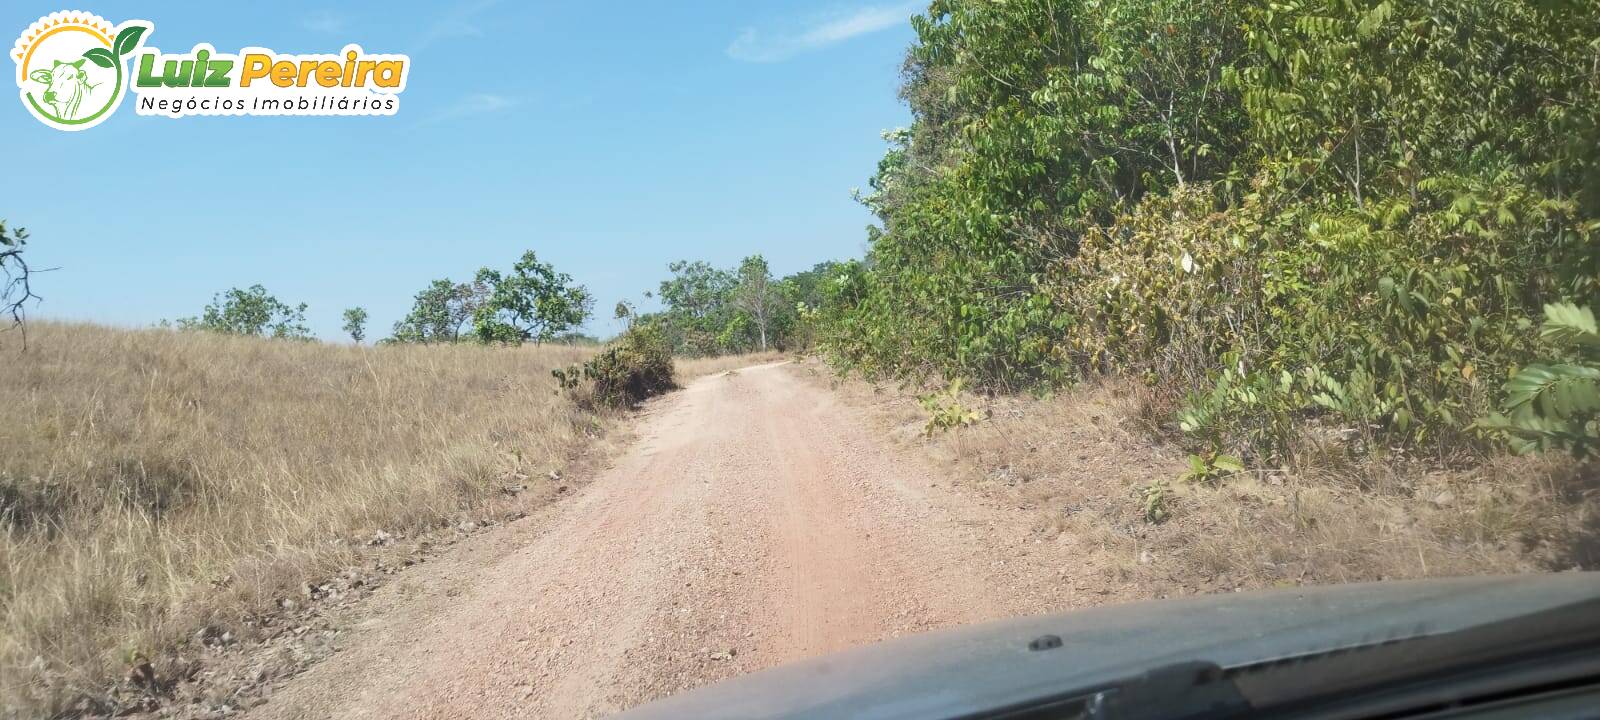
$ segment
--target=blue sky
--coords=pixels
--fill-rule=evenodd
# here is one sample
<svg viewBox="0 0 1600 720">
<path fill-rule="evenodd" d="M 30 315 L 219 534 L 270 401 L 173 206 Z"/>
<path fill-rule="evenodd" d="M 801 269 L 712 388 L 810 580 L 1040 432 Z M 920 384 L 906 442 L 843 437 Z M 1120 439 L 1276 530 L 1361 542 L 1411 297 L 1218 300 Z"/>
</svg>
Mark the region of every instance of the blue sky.
<svg viewBox="0 0 1600 720">
<path fill-rule="evenodd" d="M 850 199 L 850 188 L 864 186 L 884 148 L 879 132 L 910 120 L 895 94 L 901 57 L 913 34 L 906 20 L 918 4 L 785 1 L 646 2 L 264 3 L 102 2 L 66 5 L 11 0 L 0 11 L 6 47 L 37 17 L 62 8 L 91 11 L 114 23 L 138 17 L 156 24 L 146 43 L 173 53 L 207 41 L 226 52 L 253 45 L 288 53 L 334 52 L 350 41 L 370 52 L 409 53 L 413 64 L 398 114 L 391 117 L 148 117 L 134 114 L 131 96 L 105 124 L 79 133 L 60 133 L 37 122 L 14 100 L 0 115 L 0 134 L 9 158 L 0 217 L 31 232 L 29 255 L 35 267 L 58 267 L 35 285 L 44 300 L 31 315 L 135 326 L 197 313 L 217 290 L 260 283 L 284 300 L 309 303 L 308 319 L 318 336 L 337 339 L 341 309 L 361 304 L 373 314 L 369 336 L 380 337 L 408 309 L 412 295 L 433 278 L 467 279 L 479 266 L 507 267 L 527 248 L 591 288 L 598 301 L 592 332 L 612 334 L 611 305 L 654 288 L 672 259 L 702 259 L 729 267 L 746 254 L 762 252 L 780 275 L 826 260 L 861 255 L 870 214 Z"/>
</svg>

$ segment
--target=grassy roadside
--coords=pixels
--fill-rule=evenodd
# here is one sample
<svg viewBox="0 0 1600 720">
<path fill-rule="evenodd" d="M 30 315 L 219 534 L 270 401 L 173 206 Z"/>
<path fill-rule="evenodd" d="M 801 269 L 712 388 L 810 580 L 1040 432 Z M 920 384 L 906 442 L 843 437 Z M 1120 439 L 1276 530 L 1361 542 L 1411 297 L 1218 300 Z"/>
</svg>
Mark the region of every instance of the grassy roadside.
<svg viewBox="0 0 1600 720">
<path fill-rule="evenodd" d="M 1035 514 L 1035 540 L 1078 544 L 1083 564 L 1101 573 L 1115 600 L 1279 586 L 1435 576 L 1512 573 L 1600 568 L 1600 481 L 1594 465 L 1582 466 L 1563 456 L 1497 457 L 1459 468 L 1394 454 L 1383 460 L 1359 460 L 1314 437 L 1302 438 L 1297 471 L 1245 472 L 1198 480 L 1185 479 L 1187 452 L 1168 441 L 1170 414 L 1135 383 L 1104 381 L 1068 390 L 1050 398 L 961 396 L 960 403 L 984 417 L 972 425 L 924 436 L 928 415 L 913 391 L 837 378 L 819 363 L 810 376 L 869 412 L 896 441 L 916 447 L 947 468 L 965 490 Z"/>
<path fill-rule="evenodd" d="M 556 392 L 549 370 L 585 359 L 593 350 L 554 346 L 517 348 L 409 346 L 376 349 L 40 322 L 29 325 L 27 352 L 19 352 L 17 334 L 0 337 L 7 373 L 0 394 L 7 421 L 0 423 L 0 616 L 0 695 L 5 715 L 54 715 L 97 695 L 130 667 L 189 641 L 201 630 L 227 629 L 296 595 L 303 584 L 362 561 L 375 537 L 404 537 L 451 524 L 512 492 L 536 499 L 551 475 L 606 434 L 610 417 L 584 410 Z"/>
</svg>

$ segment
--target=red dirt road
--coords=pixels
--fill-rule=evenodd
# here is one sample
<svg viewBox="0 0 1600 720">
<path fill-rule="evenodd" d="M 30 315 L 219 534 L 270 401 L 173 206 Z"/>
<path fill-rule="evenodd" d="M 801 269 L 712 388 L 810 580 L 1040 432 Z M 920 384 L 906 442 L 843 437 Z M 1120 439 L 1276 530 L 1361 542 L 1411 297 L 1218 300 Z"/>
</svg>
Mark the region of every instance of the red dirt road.
<svg viewBox="0 0 1600 720">
<path fill-rule="evenodd" d="M 407 571 L 408 579 L 375 595 L 373 617 L 350 632 L 342 651 L 289 682 L 251 715 L 260 718 L 593 718 L 710 681 L 909 632 L 1076 605 L 1067 547 L 1030 540 L 1025 513 L 990 506 L 949 488 L 924 459 L 893 447 L 857 413 L 789 365 L 775 363 L 707 377 L 648 405 L 640 421 L 638 441 L 574 497 L 502 532 L 492 549 L 471 550 Z"/>
</svg>

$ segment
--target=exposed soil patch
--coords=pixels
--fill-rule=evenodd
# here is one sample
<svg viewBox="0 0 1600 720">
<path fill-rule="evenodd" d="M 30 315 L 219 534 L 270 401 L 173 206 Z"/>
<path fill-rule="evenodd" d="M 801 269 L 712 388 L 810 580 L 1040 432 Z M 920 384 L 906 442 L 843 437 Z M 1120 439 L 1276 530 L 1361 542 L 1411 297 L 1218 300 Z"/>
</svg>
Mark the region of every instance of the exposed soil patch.
<svg viewBox="0 0 1600 720">
<path fill-rule="evenodd" d="M 993 400 L 982 423 L 929 439 L 921 437 L 922 415 L 910 396 L 854 382 L 838 384 L 817 366 L 777 363 L 708 375 L 643 407 L 634 444 L 570 498 L 500 532 L 484 534 L 380 587 L 330 635 L 336 655 L 273 690 L 250 714 L 262 718 L 598 717 L 715 680 L 898 635 L 983 620 L 1139 599 L 1273 585 L 1405 576 L 1547 569 L 1571 543 L 1582 504 L 1592 500 L 1592 481 L 1554 463 L 1512 497 L 1481 494 L 1483 483 L 1456 475 L 1390 479 L 1391 486 L 1362 489 L 1333 478 L 1256 475 L 1209 487 L 1172 487 L 1170 520 L 1154 525 L 1141 515 L 1141 489 L 1182 472 L 1182 450 L 1153 443 L 1133 398 L 1108 386 L 1049 401 Z M 1534 528 L 1517 537 L 1494 537 L 1497 527 Z M 1568 504 L 1558 504 L 1538 483 L 1560 488 Z"/>
<path fill-rule="evenodd" d="M 495 550 L 432 562 L 374 593 L 372 618 L 339 635 L 338 655 L 283 686 L 251 714 L 259 718 L 588 717 L 603 715 L 709 681 L 893 636 L 974 621 L 1105 602 L 1114 592 L 1063 543 L 1047 542 L 1033 530 L 1034 513 L 950 488 L 941 468 L 883 438 L 871 419 L 803 378 L 805 371 L 789 364 L 771 364 L 708 376 L 645 406 L 636 444 L 568 502 L 486 538 Z"/>
</svg>

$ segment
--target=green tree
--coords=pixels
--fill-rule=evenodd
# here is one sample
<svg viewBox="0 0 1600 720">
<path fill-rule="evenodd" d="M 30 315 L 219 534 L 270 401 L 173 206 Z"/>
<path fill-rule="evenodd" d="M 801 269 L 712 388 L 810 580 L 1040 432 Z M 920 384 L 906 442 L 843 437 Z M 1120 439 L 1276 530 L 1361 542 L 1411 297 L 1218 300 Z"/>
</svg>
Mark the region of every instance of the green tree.
<svg viewBox="0 0 1600 720">
<path fill-rule="evenodd" d="M 887 372 L 936 372 L 997 385 L 1062 380 L 1071 371 L 1056 342 L 1064 323 L 1043 281 L 1070 260 L 1085 229 L 1110 220 L 1148 194 L 1199 182 L 1227 181 L 1247 130 L 1235 90 L 1226 82 L 1245 47 L 1238 0 L 1157 0 L 1153 2 L 1033 0 L 999 3 L 976 0 L 940 0 L 912 22 L 919 39 L 908 52 L 901 92 L 915 119 L 910 128 L 885 133 L 890 146 L 862 200 L 882 222 L 868 234 L 874 283 L 848 329 L 862 334 L 841 348 Z"/>
<path fill-rule="evenodd" d="M 779 302 L 773 321 L 775 344 L 784 349 L 810 349 L 816 342 L 823 311 L 833 301 L 828 290 L 829 286 L 845 269 L 848 264 L 832 261 L 826 261 L 815 265 L 810 269 L 784 277 L 777 285 Z"/>
<path fill-rule="evenodd" d="M 918 38 L 906 55 L 901 93 L 912 111 L 912 126 L 885 134 L 888 147 L 862 200 L 877 216 L 866 258 L 835 277 L 821 306 L 797 302 L 831 360 L 869 374 L 968 378 L 991 388 L 1068 381 L 1087 373 L 1114 372 L 1142 376 L 1167 393 L 1213 398 L 1223 429 L 1204 430 L 1207 451 L 1281 456 L 1293 421 L 1312 415 L 1347 424 L 1371 447 L 1472 442 L 1468 422 L 1490 410 L 1484 384 L 1535 362 L 1525 319 L 1551 299 L 1595 307 L 1600 297 L 1600 87 L 1592 70 L 1600 63 L 1600 4 L 1561 0 L 1293 1 L 1264 4 L 1232 0 L 936 0 L 912 23 Z"/>
<path fill-rule="evenodd" d="M 356 344 L 360 344 L 365 336 L 365 326 L 368 319 L 368 311 L 360 306 L 343 310 L 343 329 L 352 339 Z"/>
<path fill-rule="evenodd" d="M 477 311 L 488 299 L 491 287 L 480 281 L 459 284 L 447 279 L 435 280 L 414 297 L 413 306 L 406 316 L 396 323 L 393 330 L 393 340 L 401 342 L 437 343 L 459 341 L 466 323 L 473 318 Z"/>
<path fill-rule="evenodd" d="M 809 270 L 801 271 L 785 277 L 784 281 L 788 287 L 788 300 L 815 308 L 823 306 L 825 299 L 825 285 L 835 277 L 845 263 L 834 261 L 824 261 L 815 265 Z"/>
<path fill-rule="evenodd" d="M 260 283 L 245 289 L 233 288 L 214 296 L 213 301 L 205 306 L 200 316 L 180 319 L 178 325 L 180 329 L 206 331 L 248 336 L 267 336 L 278 338 L 310 339 L 310 332 L 305 323 L 304 312 L 308 306 L 304 303 L 292 306 L 271 295 Z"/>
<path fill-rule="evenodd" d="M 715 267 L 706 262 L 681 260 L 669 264 L 668 269 L 672 276 L 660 282 L 657 293 L 664 307 L 659 317 L 660 331 L 677 353 L 692 355 L 712 355 L 728 351 L 727 342 L 736 336 L 726 332 L 733 314 L 730 302 L 738 281 L 733 273 Z"/>
<path fill-rule="evenodd" d="M 507 275 L 485 267 L 480 270 L 474 282 L 489 289 L 486 299 L 473 313 L 473 334 L 481 342 L 520 343 L 526 341 L 544 342 L 586 321 L 592 310 L 593 298 L 583 286 L 574 283 L 570 275 L 556 271 L 551 264 L 539 261 L 532 250 L 526 252 Z"/>
<path fill-rule="evenodd" d="M 673 276 L 659 284 L 659 294 L 665 307 L 659 312 L 635 316 L 632 324 L 645 321 L 653 323 L 679 355 L 712 355 L 770 349 L 809 348 L 817 332 L 818 310 L 830 302 L 826 287 L 848 264 L 829 262 L 819 263 L 810 270 L 776 279 L 762 255 L 746 257 L 735 270 L 723 270 L 703 261 L 676 261 L 667 266 Z"/>
<path fill-rule="evenodd" d="M 613 319 L 621 322 L 625 331 L 632 325 L 638 313 L 634 305 L 630 302 L 626 300 L 619 300 L 614 307 L 613 315 Z"/>
<path fill-rule="evenodd" d="M 734 301 L 736 306 L 748 314 L 759 335 L 759 349 L 764 352 L 768 347 L 768 332 L 776 308 L 777 298 L 768 264 L 760 254 L 744 258 L 737 272 L 738 283 L 734 291 Z"/>
<path fill-rule="evenodd" d="M 733 274 L 714 267 L 703 261 L 689 261 L 682 260 L 669 263 L 668 270 L 674 276 L 660 282 L 658 295 L 671 314 L 696 320 L 709 318 L 723 310 L 738 281 Z"/>
</svg>

